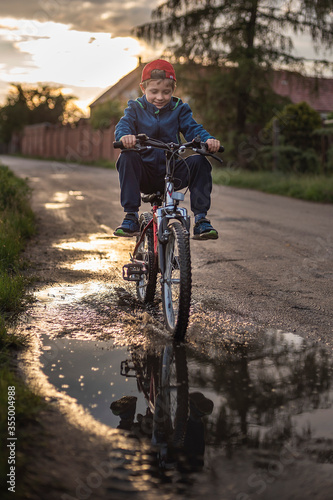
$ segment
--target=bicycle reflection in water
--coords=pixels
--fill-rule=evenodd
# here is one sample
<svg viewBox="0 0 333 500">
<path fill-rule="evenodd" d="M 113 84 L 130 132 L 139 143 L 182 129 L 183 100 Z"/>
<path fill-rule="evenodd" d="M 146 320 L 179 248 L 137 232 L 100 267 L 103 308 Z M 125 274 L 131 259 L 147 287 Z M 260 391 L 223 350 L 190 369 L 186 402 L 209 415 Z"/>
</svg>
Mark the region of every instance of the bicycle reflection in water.
<svg viewBox="0 0 333 500">
<path fill-rule="evenodd" d="M 132 360 L 126 360 L 121 363 L 121 375 L 128 377 L 136 377 L 139 392 L 143 394 L 147 404 L 146 415 L 136 414 L 137 396 L 125 396 L 111 403 L 111 411 L 121 419 L 117 428 L 131 431 L 132 436 L 139 439 L 149 438 L 157 452 L 158 464 L 161 469 L 183 468 L 191 470 L 201 468 L 204 463 L 205 439 L 205 429 L 203 417 L 212 413 L 214 405 L 212 401 L 199 392 L 189 393 L 187 364 L 185 346 L 178 345 L 164 347 L 161 353 L 146 353 L 132 352 Z"/>
</svg>

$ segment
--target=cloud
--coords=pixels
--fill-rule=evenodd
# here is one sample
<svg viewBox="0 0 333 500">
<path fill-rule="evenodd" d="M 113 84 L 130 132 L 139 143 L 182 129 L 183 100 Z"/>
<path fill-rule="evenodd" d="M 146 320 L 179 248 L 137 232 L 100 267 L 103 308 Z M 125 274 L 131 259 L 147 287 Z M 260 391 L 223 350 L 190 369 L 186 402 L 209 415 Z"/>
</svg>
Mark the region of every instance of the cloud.
<svg viewBox="0 0 333 500">
<path fill-rule="evenodd" d="M 19 82 L 34 85 L 41 82 L 56 86 L 75 88 L 75 93 L 81 101 L 79 105 L 84 107 L 90 102 L 104 89 L 113 84 L 124 75 L 136 67 L 139 55 L 142 51 L 142 47 L 137 40 L 130 37 L 112 37 L 107 33 L 73 30 L 67 25 L 59 23 L 9 19 L 3 18 L 0 21 L 0 105 L 4 102 L 10 82 Z"/>
<path fill-rule="evenodd" d="M 6 55 L 1 60 L 3 64 L 7 65 L 7 75 L 1 76 L 8 81 L 15 66 L 16 77 L 26 81 L 61 81 L 79 86 L 105 86 L 119 78 L 127 71 L 135 67 L 140 49 L 139 43 L 131 37 L 119 37 L 113 38 L 107 33 L 90 32 L 71 30 L 66 25 L 52 22 L 43 23 L 35 22 L 33 31 L 29 26 L 28 32 L 24 21 L 16 21 L 18 30 L 12 36 L 13 31 L 7 32 L 3 31 L 0 40 Z M 16 61 L 11 61 L 12 57 L 16 57 Z M 28 72 L 29 76 L 23 76 Z"/>
<path fill-rule="evenodd" d="M 135 1 L 129 0 L 120 1 L 96 0 L 91 1 L 71 0 L 11 0 L 0 5 L 0 17 L 10 17 L 18 19 L 34 20 L 43 22 L 52 21 L 68 25 L 73 29 L 79 31 L 85 31 L 109 33 L 113 36 L 129 36 L 132 28 L 140 24 L 147 22 L 151 19 L 151 12 L 157 3 L 157 0 L 141 0 L 139 4 Z"/>
<path fill-rule="evenodd" d="M 55 82 L 65 86 L 74 86 L 82 92 L 75 92 L 86 100 L 89 91 L 83 96 L 83 89 L 100 90 L 111 85 L 137 65 L 137 58 L 140 54 L 148 60 L 154 51 L 143 43 L 136 42 L 131 36 L 131 28 L 151 20 L 151 12 L 159 0 L 89 0 L 10 0 L 0 3 L 0 106 L 5 98 L 4 88 L 8 89 L 8 83 L 20 81 L 24 83 L 46 82 L 51 84 Z M 96 96 L 92 93 L 90 100 Z"/>
<path fill-rule="evenodd" d="M 1 62 L 0 60 L 1 68 L 1 72 L 9 72 L 14 67 L 28 67 L 32 65 L 32 60 L 31 55 L 23 52 L 18 49 L 11 41 L 2 39 L 0 37 L 0 44 Z"/>
</svg>

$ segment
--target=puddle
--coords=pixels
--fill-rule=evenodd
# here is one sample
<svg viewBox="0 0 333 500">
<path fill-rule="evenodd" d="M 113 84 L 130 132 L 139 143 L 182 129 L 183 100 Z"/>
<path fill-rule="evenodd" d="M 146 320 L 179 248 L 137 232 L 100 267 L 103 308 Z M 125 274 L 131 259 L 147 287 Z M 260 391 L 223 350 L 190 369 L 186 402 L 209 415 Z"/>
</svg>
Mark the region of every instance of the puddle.
<svg viewBox="0 0 333 500">
<path fill-rule="evenodd" d="M 172 345 L 157 314 L 140 306 L 132 291 L 110 281 L 95 280 L 91 275 L 86 281 L 68 284 L 55 284 L 36 293 L 37 303 L 26 325 L 41 342 L 40 366 L 50 385 L 45 384 L 47 396 L 58 404 L 71 421 L 106 436 L 107 431 L 121 437 L 135 457 L 136 463 L 129 462 L 127 466 L 136 479 L 141 478 L 140 488 L 170 487 L 171 496 L 181 488 L 200 482 L 200 495 L 212 490 L 211 477 L 216 477 L 220 485 L 227 484 L 231 489 L 230 498 L 236 498 L 239 492 L 252 491 L 247 479 L 258 469 L 281 467 L 281 457 L 296 467 L 294 451 L 318 463 L 333 467 L 333 365 L 326 351 L 291 333 L 272 330 L 264 332 L 253 331 L 250 324 L 235 321 L 222 311 L 212 309 L 208 317 L 200 303 L 194 305 L 186 344 L 177 347 Z M 83 254 L 82 262 L 99 257 L 94 250 L 95 240 L 106 242 L 109 261 L 118 259 L 109 236 L 95 235 L 78 248 Z M 61 243 L 63 252 L 72 244 L 68 240 Z M 285 473 L 292 474 L 292 469 L 285 468 Z"/>
<path fill-rule="evenodd" d="M 315 346 L 310 346 L 300 337 L 290 333 L 266 332 L 260 339 L 246 344 L 235 344 L 225 349 L 219 361 L 211 359 L 197 352 L 191 346 L 174 347 L 170 345 L 150 350 L 117 346 L 111 341 L 95 341 L 66 338 L 51 339 L 46 335 L 42 335 L 43 351 L 41 361 L 45 375 L 58 391 L 64 392 L 89 411 L 95 419 L 111 427 L 126 429 L 142 437 L 151 439 L 155 445 L 163 440 L 167 442 L 166 431 L 160 421 L 168 420 L 168 433 L 177 424 L 181 439 L 186 442 L 188 432 L 194 433 L 194 438 L 188 442 L 200 444 L 201 451 L 205 447 L 230 449 L 245 444 L 250 447 L 276 447 L 295 437 L 299 440 L 322 439 L 333 439 L 333 413 L 332 364 L 326 352 Z M 159 421 L 155 414 L 159 412 L 164 415 Z M 113 411 L 109 408 L 113 402 Z"/>
<path fill-rule="evenodd" d="M 124 322 L 133 325 L 141 320 L 139 316 L 134 316 L 136 303 L 134 298 L 123 288 L 114 283 L 110 284 L 97 281 L 88 281 L 81 283 L 54 285 L 37 291 L 35 295 L 37 304 L 25 318 L 24 322 L 27 329 L 33 328 L 35 333 L 41 337 L 47 332 L 51 338 L 69 338 L 83 340 L 95 340 L 113 339 L 118 335 L 118 343 L 124 344 L 123 336 Z M 139 336 L 136 330 L 135 337 L 137 340 Z"/>
<path fill-rule="evenodd" d="M 89 271 L 90 273 L 99 274 L 106 271 L 110 273 L 113 269 L 119 267 L 117 270 L 120 276 L 122 265 L 133 248 L 134 244 L 130 241 L 119 242 L 119 238 L 117 238 L 110 233 L 110 229 L 101 224 L 101 229 L 105 231 L 100 233 L 92 234 L 85 241 L 66 239 L 53 244 L 53 248 L 58 249 L 63 252 L 67 252 L 69 256 L 73 252 L 78 253 L 74 262 L 71 258 L 60 266 L 65 269 L 71 269 L 75 271 Z"/>
<path fill-rule="evenodd" d="M 112 341 L 91 341 L 66 338 L 51 339 L 46 335 L 42 335 L 43 352 L 40 358 L 42 369 L 49 381 L 58 391 L 63 392 L 75 400 L 82 406 L 87 409 L 95 419 L 111 427 L 117 427 L 119 420 L 109 409 L 112 402 L 126 395 L 135 396 L 137 392 L 137 384 L 135 378 L 120 376 L 120 360 L 127 359 L 129 353 L 127 348 L 114 346 Z M 145 406 L 143 401 L 138 404 L 138 411 L 144 412 Z"/>
</svg>

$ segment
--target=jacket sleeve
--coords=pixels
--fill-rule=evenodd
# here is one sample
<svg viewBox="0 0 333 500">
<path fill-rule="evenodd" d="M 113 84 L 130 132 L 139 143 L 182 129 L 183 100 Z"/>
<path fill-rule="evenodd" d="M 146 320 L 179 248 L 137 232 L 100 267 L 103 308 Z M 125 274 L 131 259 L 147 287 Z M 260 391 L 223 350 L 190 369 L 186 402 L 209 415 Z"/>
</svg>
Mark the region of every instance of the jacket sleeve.
<svg viewBox="0 0 333 500">
<path fill-rule="evenodd" d="M 205 142 L 210 138 L 215 138 L 205 130 L 202 125 L 197 123 L 193 117 L 192 111 L 190 107 L 187 103 L 183 103 L 181 107 L 179 118 L 179 123 L 180 131 L 184 136 L 187 141 L 192 141 L 198 134 L 201 138 L 201 142 Z"/>
<path fill-rule="evenodd" d="M 137 121 L 135 108 L 134 101 L 128 101 L 128 107 L 124 110 L 124 115 L 117 124 L 115 130 L 115 140 L 118 141 L 125 135 L 137 135 Z"/>
</svg>

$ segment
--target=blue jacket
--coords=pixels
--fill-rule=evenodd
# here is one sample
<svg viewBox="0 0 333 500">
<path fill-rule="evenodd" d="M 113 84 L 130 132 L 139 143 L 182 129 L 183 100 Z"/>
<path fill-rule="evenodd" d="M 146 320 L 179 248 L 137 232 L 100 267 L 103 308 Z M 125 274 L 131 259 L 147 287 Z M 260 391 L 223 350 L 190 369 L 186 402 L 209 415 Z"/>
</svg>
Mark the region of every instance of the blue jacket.
<svg viewBox="0 0 333 500">
<path fill-rule="evenodd" d="M 172 97 L 171 101 L 161 109 L 148 102 L 145 95 L 135 100 L 130 100 L 123 116 L 116 126 L 115 139 L 119 141 L 123 135 L 135 135 L 143 133 L 152 138 L 159 139 L 165 142 L 171 142 L 180 143 L 180 134 L 181 132 L 187 141 L 191 141 L 199 134 L 203 142 L 212 137 L 204 128 L 194 120 L 190 106 L 177 97 Z M 165 162 L 165 156 L 163 151 L 155 149 L 151 149 L 142 153 L 144 161 L 154 163 L 156 162 L 161 163 Z"/>
</svg>

